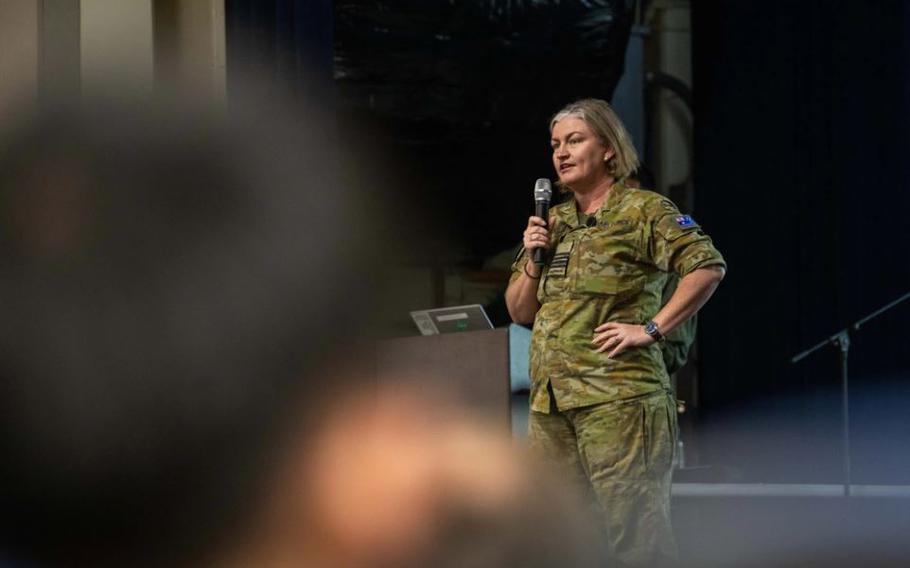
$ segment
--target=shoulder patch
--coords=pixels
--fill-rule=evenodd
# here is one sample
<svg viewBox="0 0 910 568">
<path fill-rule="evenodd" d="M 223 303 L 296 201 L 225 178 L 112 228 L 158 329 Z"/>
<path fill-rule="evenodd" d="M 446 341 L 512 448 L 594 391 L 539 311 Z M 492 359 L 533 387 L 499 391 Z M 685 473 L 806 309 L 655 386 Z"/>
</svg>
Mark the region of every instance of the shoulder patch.
<svg viewBox="0 0 910 568">
<path fill-rule="evenodd" d="M 687 228 L 692 227 L 697 225 L 693 218 L 689 215 L 679 215 L 674 218 L 677 225 L 681 228 Z"/>
</svg>

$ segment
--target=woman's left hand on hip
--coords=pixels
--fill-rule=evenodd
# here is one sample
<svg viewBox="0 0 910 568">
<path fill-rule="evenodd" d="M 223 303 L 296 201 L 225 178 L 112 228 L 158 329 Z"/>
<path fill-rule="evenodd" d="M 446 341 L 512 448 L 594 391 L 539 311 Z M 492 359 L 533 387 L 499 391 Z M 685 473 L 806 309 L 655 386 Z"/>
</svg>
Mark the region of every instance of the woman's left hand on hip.
<svg viewBox="0 0 910 568">
<path fill-rule="evenodd" d="M 644 331 L 644 326 L 637 324 L 630 324 L 615 322 L 607 322 L 595 328 L 592 343 L 596 347 L 595 351 L 601 353 L 609 351 L 607 357 L 612 358 L 632 347 L 648 346 L 656 341 Z"/>
</svg>

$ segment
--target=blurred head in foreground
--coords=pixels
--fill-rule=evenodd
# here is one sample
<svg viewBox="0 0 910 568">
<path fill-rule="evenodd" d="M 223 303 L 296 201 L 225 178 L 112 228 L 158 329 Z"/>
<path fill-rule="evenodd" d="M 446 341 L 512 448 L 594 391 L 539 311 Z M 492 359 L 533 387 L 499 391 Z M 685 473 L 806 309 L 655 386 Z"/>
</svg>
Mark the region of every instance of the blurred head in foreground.
<svg viewBox="0 0 910 568">
<path fill-rule="evenodd" d="M 343 321 L 358 304 L 352 291 L 359 259 L 357 194 L 341 182 L 322 116 L 311 110 L 285 116 L 285 122 L 306 128 L 279 128 L 273 117 L 257 114 L 255 127 L 238 112 L 229 120 L 197 109 L 161 104 L 99 106 L 50 110 L 22 121 L 2 142 L 0 156 L 0 402 L 4 526 L 1 532 L 10 553 L 74 564 L 168 562 L 163 556 L 190 554 L 237 525 L 251 507 L 289 424 L 310 418 L 320 400 L 339 387 L 324 376 L 340 346 L 335 317 Z M 349 222 L 337 222 L 341 211 Z"/>
<path fill-rule="evenodd" d="M 406 393 L 381 392 L 373 398 L 348 401 L 346 411 L 327 420 L 310 457 L 306 497 L 319 527 L 310 535 L 339 566 L 474 568 L 601 567 L 607 559 L 593 517 L 579 507 L 579 502 L 551 472 L 528 460 L 501 431 L 482 423 L 466 421 L 455 408 Z"/>
<path fill-rule="evenodd" d="M 364 380 L 338 364 L 358 355 L 355 329 L 370 286 L 362 270 L 368 254 L 364 196 L 339 173 L 342 165 L 322 116 L 312 109 L 279 116 L 256 112 L 255 120 L 234 108 L 230 120 L 193 109 L 166 105 L 106 106 L 48 111 L 25 120 L 0 141 L 0 432 L 0 484 L 3 506 L 0 560 L 50 566 L 70 566 L 297 565 L 511 565 L 518 549 L 537 555 L 528 566 L 593 565 L 591 548 L 574 546 L 586 532 L 565 541 L 553 536 L 547 518 L 572 526 L 572 507 L 534 488 L 506 442 L 492 441 L 484 429 L 454 422 L 430 428 L 420 399 L 384 397 L 363 387 Z M 540 537 L 536 545 L 516 545 Z"/>
</svg>

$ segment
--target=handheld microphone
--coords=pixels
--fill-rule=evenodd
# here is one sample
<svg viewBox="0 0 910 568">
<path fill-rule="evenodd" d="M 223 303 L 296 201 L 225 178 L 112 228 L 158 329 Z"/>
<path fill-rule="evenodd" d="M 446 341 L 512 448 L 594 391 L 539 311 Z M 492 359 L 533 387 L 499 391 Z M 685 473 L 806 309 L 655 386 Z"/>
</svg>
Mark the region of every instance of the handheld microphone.
<svg viewBox="0 0 910 568">
<path fill-rule="evenodd" d="M 541 178 L 536 181 L 534 189 L 535 212 L 535 216 L 542 218 L 546 222 L 548 222 L 549 207 L 552 194 L 551 183 L 549 179 L 545 178 Z M 542 265 L 545 263 L 545 249 L 538 248 L 533 251 L 533 255 L 532 259 L 535 264 Z"/>
</svg>

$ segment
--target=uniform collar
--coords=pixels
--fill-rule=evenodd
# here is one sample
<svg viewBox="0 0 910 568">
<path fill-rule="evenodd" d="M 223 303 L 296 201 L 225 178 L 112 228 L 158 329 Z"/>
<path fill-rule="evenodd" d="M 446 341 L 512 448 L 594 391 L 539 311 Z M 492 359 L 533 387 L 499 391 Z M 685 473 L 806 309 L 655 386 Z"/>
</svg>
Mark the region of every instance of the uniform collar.
<svg viewBox="0 0 910 568">
<path fill-rule="evenodd" d="M 594 215 L 599 224 L 604 218 L 609 211 L 619 205 L 630 189 L 623 181 L 616 181 L 611 188 L 609 194 L 600 207 Z M 571 227 L 576 228 L 580 226 L 577 203 L 574 198 L 568 200 L 563 204 L 566 220 Z"/>
<path fill-rule="evenodd" d="M 619 205 L 629 189 L 622 180 L 617 180 L 613 185 L 607 198 L 601 206 L 597 213 L 598 219 L 604 213 L 609 211 Z"/>
</svg>

